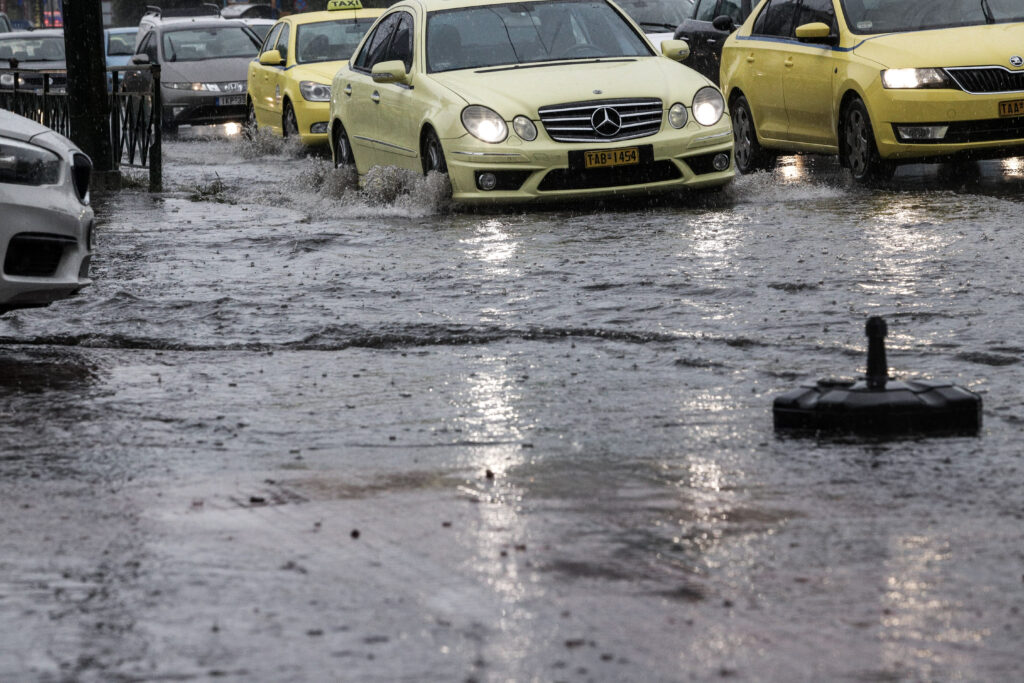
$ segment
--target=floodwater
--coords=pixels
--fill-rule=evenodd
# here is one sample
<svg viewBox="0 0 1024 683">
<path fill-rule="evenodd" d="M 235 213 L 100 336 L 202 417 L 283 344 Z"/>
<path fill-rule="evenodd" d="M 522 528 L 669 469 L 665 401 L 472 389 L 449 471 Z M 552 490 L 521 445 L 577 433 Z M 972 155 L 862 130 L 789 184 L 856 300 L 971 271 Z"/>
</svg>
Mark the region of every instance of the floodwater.
<svg viewBox="0 0 1024 683">
<path fill-rule="evenodd" d="M 902 169 L 887 189 L 860 189 L 829 159 L 786 157 L 775 172 L 739 178 L 724 193 L 635 202 L 464 212 L 446 206 L 444 180 L 381 172 L 363 193 L 326 161 L 279 144 L 188 138 L 164 144 L 167 192 L 156 196 L 130 189 L 99 198 L 94 285 L 72 300 L 0 320 L 0 681 L 586 681 L 764 680 L 825 681 L 1011 680 L 1024 664 L 1024 511 L 1022 466 L 1024 322 L 1020 252 L 1024 160 Z M 952 379 L 984 396 L 984 428 L 978 437 L 884 440 L 779 438 L 772 432 L 771 398 L 805 381 L 864 372 L 864 320 L 886 316 L 890 365 L 895 376 Z"/>
</svg>

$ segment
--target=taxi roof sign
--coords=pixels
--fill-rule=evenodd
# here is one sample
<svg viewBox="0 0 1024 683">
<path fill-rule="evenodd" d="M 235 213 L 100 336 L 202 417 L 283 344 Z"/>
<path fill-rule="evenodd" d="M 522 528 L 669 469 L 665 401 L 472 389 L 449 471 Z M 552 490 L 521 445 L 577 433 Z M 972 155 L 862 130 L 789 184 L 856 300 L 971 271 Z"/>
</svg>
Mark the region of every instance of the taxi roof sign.
<svg viewBox="0 0 1024 683">
<path fill-rule="evenodd" d="M 326 8 L 328 11 L 345 10 L 358 10 L 363 8 L 360 0 L 328 0 Z"/>
</svg>

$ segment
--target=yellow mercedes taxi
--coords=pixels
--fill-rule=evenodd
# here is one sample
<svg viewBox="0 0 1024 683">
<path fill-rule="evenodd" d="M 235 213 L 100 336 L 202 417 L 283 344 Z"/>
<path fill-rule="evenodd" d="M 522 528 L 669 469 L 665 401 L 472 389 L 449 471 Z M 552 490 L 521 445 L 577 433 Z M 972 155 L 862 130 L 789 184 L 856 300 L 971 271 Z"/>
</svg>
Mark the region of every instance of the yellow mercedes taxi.
<svg viewBox="0 0 1024 683">
<path fill-rule="evenodd" d="M 679 63 L 690 52 L 683 41 L 665 41 L 659 54 L 622 10 L 607 0 L 404 0 L 391 6 L 372 28 L 348 64 L 336 73 L 331 90 L 330 137 L 336 166 L 353 164 L 361 177 L 374 166 L 395 166 L 423 172 L 436 171 L 449 174 L 454 200 L 466 204 L 642 193 L 721 186 L 733 178 L 731 125 L 720 90 L 701 75 Z"/>
<path fill-rule="evenodd" d="M 836 154 L 857 180 L 888 179 L 898 163 L 966 157 L 995 158 L 1024 154 L 1024 2 L 1009 0 L 764 0 L 724 45 L 720 79 L 733 116 L 736 139 L 736 165 L 742 173 L 770 167 L 779 151 Z"/>
<path fill-rule="evenodd" d="M 304 145 L 326 144 L 331 80 L 339 68 L 345 64 L 369 27 L 384 9 L 363 9 L 360 0 L 329 0 L 327 10 L 286 16 L 270 29 L 256 59 L 249 65 L 247 77 L 247 127 L 250 134 L 262 126 L 284 136 L 299 136 Z"/>
</svg>

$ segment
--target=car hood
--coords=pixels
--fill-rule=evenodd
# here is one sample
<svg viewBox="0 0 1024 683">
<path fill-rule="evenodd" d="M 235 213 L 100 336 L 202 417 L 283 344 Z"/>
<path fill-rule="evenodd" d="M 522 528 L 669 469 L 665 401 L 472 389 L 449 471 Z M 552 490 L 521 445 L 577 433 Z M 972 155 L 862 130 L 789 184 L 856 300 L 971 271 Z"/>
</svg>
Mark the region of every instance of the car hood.
<svg viewBox="0 0 1024 683">
<path fill-rule="evenodd" d="M 5 110 L 0 109 L 0 135 L 9 138 L 24 142 L 30 142 L 60 154 L 79 150 L 70 140 L 50 129 L 36 122 Z"/>
<path fill-rule="evenodd" d="M 296 65 L 290 70 L 293 72 L 291 78 L 295 80 L 312 80 L 327 85 L 331 84 L 334 76 L 338 70 L 347 64 L 347 60 L 342 60 L 338 61 L 320 62 Z"/>
<path fill-rule="evenodd" d="M 63 60 L 56 60 L 52 61 L 19 61 L 17 69 L 19 71 L 61 70 L 66 69 L 66 62 Z M 5 59 L 4 68 L 8 68 Z"/>
<path fill-rule="evenodd" d="M 508 120 L 521 113 L 537 120 L 539 107 L 561 103 L 622 98 L 656 97 L 661 99 L 666 107 L 678 100 L 689 106 L 696 90 L 711 83 L 691 69 L 661 56 L 618 61 L 553 63 L 503 69 L 499 67 L 474 70 L 463 70 L 431 74 L 431 78 L 448 88 L 471 104 L 479 104 L 492 108 Z"/>
<path fill-rule="evenodd" d="M 161 64 L 161 82 L 213 82 L 246 81 L 248 65 L 253 60 L 249 57 L 240 57 L 236 58 L 212 59 L 184 62 L 165 62 Z"/>
<path fill-rule="evenodd" d="M 1010 56 L 1024 55 L 1024 43 L 1020 40 L 1024 24 L 1017 23 L 962 27 L 881 35 L 868 38 L 853 50 L 856 55 L 872 60 L 888 68 L 1000 65 L 1009 67 Z"/>
</svg>

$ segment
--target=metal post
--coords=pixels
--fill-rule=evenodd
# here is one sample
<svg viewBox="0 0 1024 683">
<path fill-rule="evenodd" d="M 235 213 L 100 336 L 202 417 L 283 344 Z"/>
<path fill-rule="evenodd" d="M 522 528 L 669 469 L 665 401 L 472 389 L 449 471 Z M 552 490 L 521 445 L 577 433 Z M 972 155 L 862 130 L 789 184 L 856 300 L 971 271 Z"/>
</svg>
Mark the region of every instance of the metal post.
<svg viewBox="0 0 1024 683">
<path fill-rule="evenodd" d="M 49 104 L 49 95 L 50 73 L 43 73 L 42 117 L 42 124 L 48 128 L 52 127 Z"/>
<path fill-rule="evenodd" d="M 884 340 L 887 334 L 887 326 L 883 318 L 875 316 L 869 318 L 866 324 L 866 333 L 868 337 L 868 353 L 866 379 L 869 389 L 878 390 L 885 390 L 888 378 L 888 371 L 885 346 Z"/>
<path fill-rule="evenodd" d="M 152 101 L 151 116 L 153 120 L 153 138 L 149 153 L 150 180 L 149 187 L 150 192 L 162 192 L 162 102 L 159 65 L 151 65 L 151 71 Z"/>
<path fill-rule="evenodd" d="M 110 113 L 111 135 L 111 145 L 112 149 L 111 166 L 111 170 L 119 170 L 121 157 L 121 111 L 120 100 L 118 95 L 119 87 L 119 72 L 114 69 L 111 73 Z"/>
</svg>

